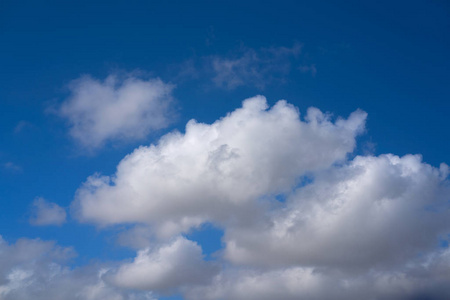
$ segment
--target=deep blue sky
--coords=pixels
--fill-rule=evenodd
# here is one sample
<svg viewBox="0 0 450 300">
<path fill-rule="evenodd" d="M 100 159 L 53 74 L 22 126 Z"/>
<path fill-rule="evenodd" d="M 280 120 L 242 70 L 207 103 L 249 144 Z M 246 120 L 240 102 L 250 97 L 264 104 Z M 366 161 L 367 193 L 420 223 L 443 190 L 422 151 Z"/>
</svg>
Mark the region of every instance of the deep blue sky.
<svg viewBox="0 0 450 300">
<path fill-rule="evenodd" d="M 28 222 L 29 207 L 35 197 L 40 196 L 68 208 L 76 190 L 87 177 L 96 172 L 111 174 L 120 160 L 138 145 L 150 143 L 166 132 L 175 129 L 183 130 L 186 121 L 192 118 L 205 122 L 211 122 L 239 106 L 243 99 L 259 94 L 265 95 L 271 105 L 282 98 L 297 106 L 303 114 L 309 106 L 315 106 L 336 116 L 346 116 L 359 107 L 368 113 L 367 132 L 361 137 L 358 151 L 362 153 L 368 149 L 375 153 L 422 154 L 425 162 L 438 166 L 442 162 L 450 162 L 450 133 L 448 119 L 450 112 L 450 3 L 445 1 L 168 1 L 11 1 L 0 1 L 0 235 L 11 241 L 21 237 L 53 239 L 66 246 L 73 245 L 84 262 L 93 258 L 116 259 L 130 254 L 121 247 L 114 248 L 108 231 L 97 231 L 94 227 L 71 221 L 61 227 L 33 227 Z M 103 79 L 112 72 L 129 72 L 139 70 L 177 86 L 174 91 L 178 117 L 169 128 L 152 134 L 146 140 L 123 145 L 109 145 L 92 155 L 79 154 L 67 133 L 66 122 L 45 110 L 49 105 L 63 101 L 68 93 L 66 84 L 84 74 Z M 179 79 L 178 74 L 189 60 L 198 67 L 206 56 L 234 57 L 243 49 L 259 50 L 274 47 L 291 47 L 296 44 L 302 44 L 302 52 L 292 65 L 293 70 L 280 81 L 269 81 L 263 88 L 244 85 L 230 90 L 212 86 L 201 73 L 196 77 Z M 205 234 L 193 234 L 193 238 L 203 239 L 206 253 L 214 250 L 220 242 L 214 228 L 207 228 L 215 238 L 211 239 Z M 301 72 L 297 69 L 299 65 L 315 66 L 318 73 Z M 81 242 L 87 239 L 90 245 Z"/>
</svg>

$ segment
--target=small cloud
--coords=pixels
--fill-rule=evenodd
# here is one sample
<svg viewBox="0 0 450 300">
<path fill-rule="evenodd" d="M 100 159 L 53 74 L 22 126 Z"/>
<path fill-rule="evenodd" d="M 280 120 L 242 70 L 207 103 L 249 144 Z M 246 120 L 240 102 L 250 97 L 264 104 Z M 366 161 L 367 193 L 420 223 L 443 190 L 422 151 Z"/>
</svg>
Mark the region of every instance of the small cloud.
<svg viewBox="0 0 450 300">
<path fill-rule="evenodd" d="M 29 129 L 33 127 L 33 124 L 27 121 L 23 120 L 22 120 L 18 122 L 18 123 L 14 129 L 14 133 L 17 134 L 23 132 L 25 130 Z"/>
<path fill-rule="evenodd" d="M 212 73 L 212 80 L 216 86 L 231 90 L 243 85 L 252 85 L 259 89 L 264 89 L 266 85 L 275 81 L 284 81 L 286 76 L 289 74 L 291 67 L 291 61 L 296 60 L 301 53 L 302 47 L 300 44 L 295 44 L 291 47 L 278 47 L 262 48 L 258 50 L 244 48 L 229 57 L 217 56 L 212 56 L 207 59 L 207 64 Z"/>
<path fill-rule="evenodd" d="M 4 163 L 3 165 L 4 169 L 14 172 L 20 172 L 22 171 L 22 167 L 14 163 L 9 161 L 9 162 Z"/>
<path fill-rule="evenodd" d="M 313 76 L 311 77 L 315 77 L 317 73 L 317 69 L 314 63 L 310 65 L 301 65 L 298 69 L 303 73 L 309 73 Z"/>
<path fill-rule="evenodd" d="M 44 198 L 39 197 L 34 200 L 32 207 L 32 215 L 29 221 L 31 225 L 38 226 L 55 225 L 59 226 L 63 224 L 66 220 L 66 213 L 65 209 L 54 203 L 46 201 Z"/>
<path fill-rule="evenodd" d="M 102 81 L 86 75 L 69 83 L 70 96 L 58 107 L 53 111 L 58 115 L 68 121 L 70 128 L 69 135 L 85 149 L 91 151 L 101 148 L 106 143 L 112 141 L 128 141 L 141 140 L 153 131 L 167 127 L 172 122 L 171 118 L 170 107 L 173 101 L 172 96 L 173 85 L 165 83 L 158 78 L 146 80 L 138 78 L 133 73 L 126 76 L 111 75 Z"/>
</svg>

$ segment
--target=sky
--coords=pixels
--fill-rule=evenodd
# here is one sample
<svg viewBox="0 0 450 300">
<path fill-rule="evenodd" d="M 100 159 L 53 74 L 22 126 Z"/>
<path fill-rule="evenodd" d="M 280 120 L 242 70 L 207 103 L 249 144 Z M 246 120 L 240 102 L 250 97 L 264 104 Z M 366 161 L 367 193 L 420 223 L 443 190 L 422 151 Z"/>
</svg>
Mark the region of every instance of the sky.
<svg viewBox="0 0 450 300">
<path fill-rule="evenodd" d="M 440 300 L 450 299 L 450 132 L 448 122 L 450 111 L 450 5 L 448 1 L 330 1 L 4 1 L 0 1 L 0 300 L 44 299 L 131 300 L 375 299 Z"/>
</svg>

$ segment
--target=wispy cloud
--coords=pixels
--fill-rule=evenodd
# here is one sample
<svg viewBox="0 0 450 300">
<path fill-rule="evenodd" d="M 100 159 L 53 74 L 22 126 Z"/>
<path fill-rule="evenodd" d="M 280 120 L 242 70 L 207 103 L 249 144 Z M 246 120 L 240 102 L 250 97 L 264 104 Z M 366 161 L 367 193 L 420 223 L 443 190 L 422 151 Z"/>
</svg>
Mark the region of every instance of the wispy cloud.
<svg viewBox="0 0 450 300">
<path fill-rule="evenodd" d="M 22 120 L 20 121 L 19 121 L 14 129 L 14 133 L 17 134 L 22 132 L 26 130 L 34 127 L 34 126 L 31 122 L 23 120 Z"/>
<path fill-rule="evenodd" d="M 22 167 L 14 163 L 14 162 L 9 161 L 5 163 L 3 163 L 3 168 L 9 171 L 14 172 L 22 172 Z"/>
<path fill-rule="evenodd" d="M 262 48 L 257 51 L 249 48 L 243 48 L 227 57 L 221 56 L 211 56 L 206 59 L 207 63 L 211 69 L 213 75 L 212 80 L 216 86 L 227 89 L 234 89 L 240 86 L 248 85 L 253 86 L 259 89 L 264 89 L 266 85 L 275 81 L 283 81 L 291 70 L 292 64 L 292 60 L 296 60 L 301 53 L 302 47 L 299 43 L 290 48 L 282 47 Z"/>
<path fill-rule="evenodd" d="M 263 90 L 268 86 L 272 84 L 281 84 L 285 83 L 292 72 L 299 71 L 303 73 L 309 73 L 314 77 L 317 72 L 315 64 L 304 64 L 305 58 L 302 54 L 303 46 L 297 42 L 291 47 L 268 47 L 256 49 L 243 46 L 233 51 L 223 54 L 218 54 L 192 58 L 176 66 L 172 66 L 171 71 L 177 74 L 173 77 L 178 81 L 183 82 L 188 82 L 192 80 L 200 80 L 220 89 L 231 90 L 245 86 Z"/>
<path fill-rule="evenodd" d="M 317 73 L 317 69 L 314 63 L 309 65 L 300 65 L 298 69 L 303 73 L 309 73 L 314 77 L 315 77 Z"/>
</svg>

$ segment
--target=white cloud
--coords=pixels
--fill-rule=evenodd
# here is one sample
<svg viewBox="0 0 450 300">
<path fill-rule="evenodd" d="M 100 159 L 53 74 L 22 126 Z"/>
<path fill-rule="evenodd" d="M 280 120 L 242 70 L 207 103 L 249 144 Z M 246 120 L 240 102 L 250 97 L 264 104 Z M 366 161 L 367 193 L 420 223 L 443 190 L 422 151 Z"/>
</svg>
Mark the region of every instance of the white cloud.
<svg viewBox="0 0 450 300">
<path fill-rule="evenodd" d="M 166 127 L 171 121 L 170 107 L 172 100 L 171 94 L 173 86 L 165 83 L 158 79 L 146 80 L 131 76 L 120 78 L 115 75 L 110 75 L 102 82 L 87 75 L 71 82 L 69 86 L 71 94 L 61 105 L 57 111 L 58 115 L 66 119 L 70 125 L 70 134 L 79 144 L 87 149 L 92 150 L 99 148 L 109 141 L 130 141 L 144 139 L 150 132 Z"/>
<path fill-rule="evenodd" d="M 257 207 L 265 196 L 287 191 L 298 182 L 299 177 L 308 173 L 326 168 L 338 161 L 343 161 L 355 146 L 355 136 L 363 130 L 366 114 L 360 111 L 354 112 L 347 120 L 339 119 L 334 123 L 317 109 L 311 108 L 302 122 L 296 108 L 281 100 L 269 110 L 265 98 L 259 96 L 244 101 L 243 107 L 210 125 L 198 123 L 192 119 L 187 125 L 185 134 L 175 132 L 162 137 L 158 144 L 139 148 L 122 160 L 117 169 L 117 173 L 112 177 L 96 175 L 90 177 L 77 193 L 74 208 L 80 220 L 97 223 L 103 225 L 119 223 L 146 223 L 152 225 L 160 236 L 169 237 L 180 232 L 184 232 L 207 221 L 225 222 L 231 220 L 249 222 L 258 211 Z"/>
<path fill-rule="evenodd" d="M 59 299 L 72 300 L 84 299 L 89 300 L 102 300 L 106 299 L 119 300 L 155 300 L 151 292 L 134 292 L 121 290 L 106 283 L 103 279 L 108 270 L 96 265 L 73 269 L 67 266 L 71 259 L 75 254 L 74 249 L 60 247 L 51 242 L 38 240 L 20 239 L 14 244 L 9 244 L 0 237 L 0 300 L 26 300 L 30 299 L 41 300 L 55 300 Z"/>
<path fill-rule="evenodd" d="M 62 225 L 66 220 L 66 210 L 55 203 L 48 202 L 44 198 L 38 197 L 33 201 L 32 208 L 30 220 L 29 220 L 32 225 L 40 226 L 51 225 Z"/>
<path fill-rule="evenodd" d="M 440 170 L 421 162 L 421 157 L 410 155 L 402 157 L 391 155 L 383 155 L 378 157 L 358 157 L 342 167 L 332 167 L 324 172 L 318 173 L 313 183 L 294 192 L 287 200 L 285 207 L 277 211 L 272 211 L 264 224 L 254 227 L 244 227 L 228 228 L 225 238 L 226 246 L 225 257 L 236 264 L 264 266 L 282 266 L 297 265 L 317 267 L 338 267 L 342 269 L 364 269 L 391 266 L 395 264 L 402 265 L 417 256 L 435 250 L 440 239 L 449 239 L 450 225 L 449 182 L 445 179 L 448 173 L 444 164 Z"/>
<path fill-rule="evenodd" d="M 150 290 L 160 292 L 167 292 L 188 285 L 206 283 L 214 275 L 216 268 L 209 263 L 203 261 L 203 257 L 201 247 L 194 242 L 188 240 L 182 237 L 178 237 L 169 244 L 163 245 L 158 248 L 151 249 L 149 248 L 139 251 L 133 262 L 122 265 L 114 276 L 114 281 L 118 286 L 135 289 Z"/>
</svg>

